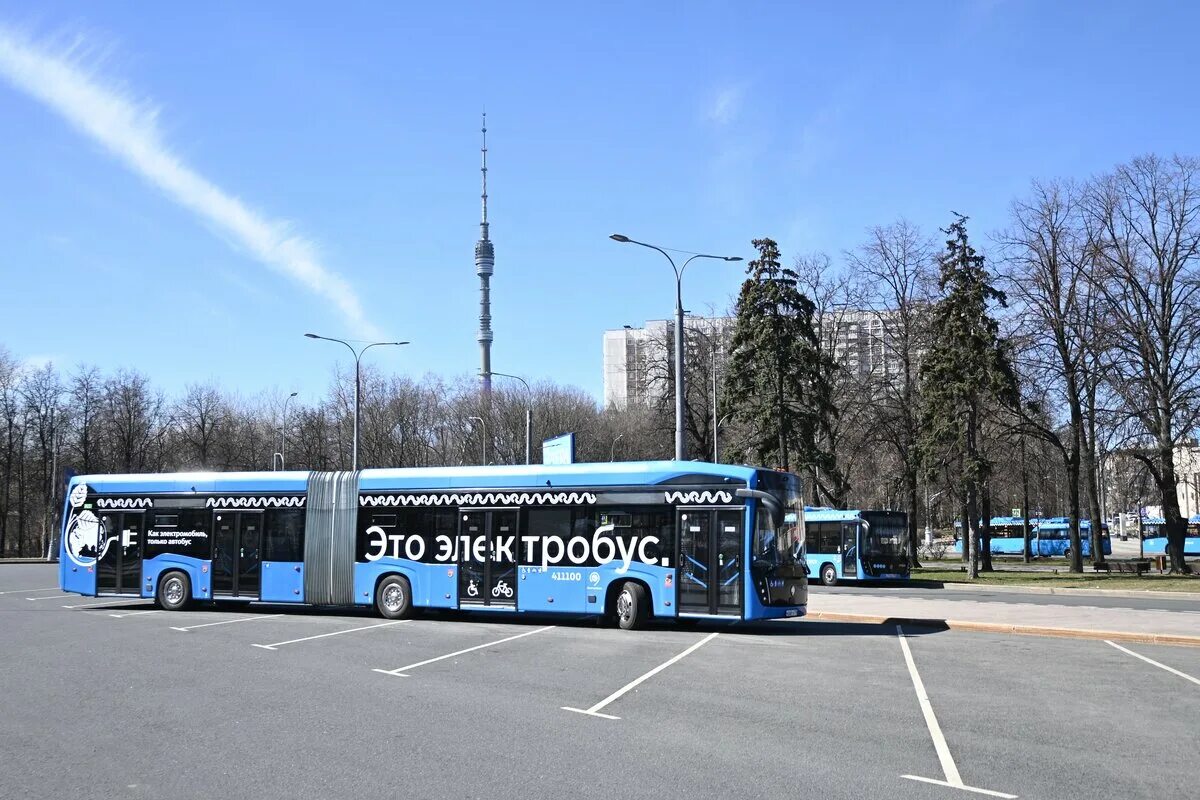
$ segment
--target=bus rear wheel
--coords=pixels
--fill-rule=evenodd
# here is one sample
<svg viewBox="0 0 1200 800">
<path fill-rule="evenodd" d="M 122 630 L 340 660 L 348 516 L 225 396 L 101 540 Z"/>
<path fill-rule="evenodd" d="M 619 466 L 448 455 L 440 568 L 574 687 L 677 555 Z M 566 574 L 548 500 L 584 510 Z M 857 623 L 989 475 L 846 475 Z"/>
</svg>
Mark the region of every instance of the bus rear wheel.
<svg viewBox="0 0 1200 800">
<path fill-rule="evenodd" d="M 395 620 L 407 618 L 411 613 L 411 591 L 409 582 L 405 577 L 397 575 L 391 575 L 380 581 L 377 587 L 375 601 L 376 607 L 380 615 L 385 618 Z"/>
<path fill-rule="evenodd" d="M 828 586 L 835 586 L 837 583 L 837 573 L 835 567 L 831 564 L 824 564 L 820 573 L 820 579 L 822 584 Z"/>
<path fill-rule="evenodd" d="M 156 595 L 158 605 L 165 610 L 172 611 L 182 610 L 186 608 L 190 599 L 190 581 L 185 573 L 177 571 L 172 571 L 164 575 L 160 581 Z"/>
<path fill-rule="evenodd" d="M 615 600 L 615 609 L 618 626 L 624 630 L 632 630 L 641 626 L 648 615 L 646 604 L 645 589 L 639 584 L 628 580 L 622 586 Z"/>
</svg>

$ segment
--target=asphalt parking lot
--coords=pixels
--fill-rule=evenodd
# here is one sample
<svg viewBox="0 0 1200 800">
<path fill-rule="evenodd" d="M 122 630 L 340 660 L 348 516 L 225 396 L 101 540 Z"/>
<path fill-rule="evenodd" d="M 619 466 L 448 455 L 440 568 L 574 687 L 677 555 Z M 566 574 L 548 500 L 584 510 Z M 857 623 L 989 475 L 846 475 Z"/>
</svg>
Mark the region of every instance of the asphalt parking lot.
<svg viewBox="0 0 1200 800">
<path fill-rule="evenodd" d="M 727 627 L 669 625 L 628 633 L 572 618 L 507 619 L 449 614 L 389 623 L 363 612 L 325 612 L 264 605 L 171 613 L 154 610 L 149 601 L 95 600 L 57 593 L 55 569 L 44 565 L 0 565 L 0 797 L 178 798 L 421 797 L 499 798 L 688 797 L 955 798 L 982 789 L 993 796 L 1194 798 L 1200 795 L 1200 649 L 926 630 L 897 631 L 894 626 L 798 621 Z"/>
</svg>

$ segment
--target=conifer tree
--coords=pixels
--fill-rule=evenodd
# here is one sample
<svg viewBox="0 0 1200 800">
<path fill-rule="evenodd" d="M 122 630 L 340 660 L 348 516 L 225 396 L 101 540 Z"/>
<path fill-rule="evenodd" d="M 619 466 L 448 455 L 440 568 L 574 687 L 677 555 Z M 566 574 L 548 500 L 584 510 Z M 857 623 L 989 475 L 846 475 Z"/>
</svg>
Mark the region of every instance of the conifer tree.
<svg viewBox="0 0 1200 800">
<path fill-rule="evenodd" d="M 826 376 L 835 365 L 821 353 L 814 324 L 815 304 L 798 289 L 796 272 L 781 266 L 778 246 L 771 238 L 752 241 L 760 256 L 750 263 L 738 299 L 724 403 L 733 412 L 742 435 L 730 450 L 739 458 L 788 470 L 804 470 L 812 474 L 814 485 L 845 486 L 833 456 L 818 447 L 821 430 L 828 429 L 836 413 Z"/>
<path fill-rule="evenodd" d="M 990 315 L 991 304 L 1005 305 L 1005 294 L 992 286 L 983 255 L 978 254 L 969 242 L 965 216 L 956 214 L 956 219 L 945 232 L 949 237 L 940 260 L 939 288 L 942 295 L 934 307 L 932 342 L 919 371 L 927 399 L 922 414 L 922 452 L 927 470 L 933 473 L 953 463 L 957 468 L 951 476 L 964 502 L 964 546 L 968 548 L 968 576 L 973 579 L 979 575 L 979 550 L 980 494 L 992 467 L 981 445 L 981 413 L 993 402 L 1010 405 L 1017 403 L 1017 383 L 996 319 Z"/>
</svg>

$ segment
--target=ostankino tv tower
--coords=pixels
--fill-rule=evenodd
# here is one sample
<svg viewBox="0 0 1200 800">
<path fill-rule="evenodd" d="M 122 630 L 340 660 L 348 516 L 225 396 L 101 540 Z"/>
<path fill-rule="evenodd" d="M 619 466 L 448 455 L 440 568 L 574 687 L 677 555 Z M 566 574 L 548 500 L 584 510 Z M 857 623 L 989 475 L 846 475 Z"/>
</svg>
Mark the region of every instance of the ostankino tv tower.
<svg viewBox="0 0 1200 800">
<path fill-rule="evenodd" d="M 487 175 L 486 114 L 484 112 L 482 130 L 483 140 L 481 152 L 482 156 L 482 215 L 480 227 L 481 235 L 475 246 L 475 267 L 480 280 L 480 310 L 478 340 L 480 346 L 481 364 L 480 370 L 483 393 L 490 394 L 491 388 L 491 346 L 493 339 L 490 309 L 490 280 L 494 270 L 494 248 L 489 236 L 489 225 L 487 215 Z"/>
</svg>

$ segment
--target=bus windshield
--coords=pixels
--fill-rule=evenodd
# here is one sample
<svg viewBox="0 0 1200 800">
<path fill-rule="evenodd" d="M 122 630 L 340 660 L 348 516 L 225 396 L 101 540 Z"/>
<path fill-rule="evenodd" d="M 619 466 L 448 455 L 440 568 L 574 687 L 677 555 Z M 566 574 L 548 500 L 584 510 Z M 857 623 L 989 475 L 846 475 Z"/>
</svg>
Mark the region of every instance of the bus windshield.
<svg viewBox="0 0 1200 800">
<path fill-rule="evenodd" d="M 770 471 L 759 471 L 758 482 L 761 489 L 772 494 L 780 504 L 783 512 L 781 524 L 775 532 L 779 557 L 778 561 L 784 563 L 804 563 L 804 544 L 805 540 L 803 511 L 804 507 L 800 480 L 795 474 Z M 766 525 L 766 514 L 760 514 L 760 532 Z"/>
<path fill-rule="evenodd" d="M 903 514 L 876 513 L 864 512 L 864 519 L 868 522 L 862 533 L 862 551 L 861 558 L 866 569 L 878 572 L 901 572 L 906 574 L 908 570 L 908 539 L 907 520 Z"/>
</svg>

